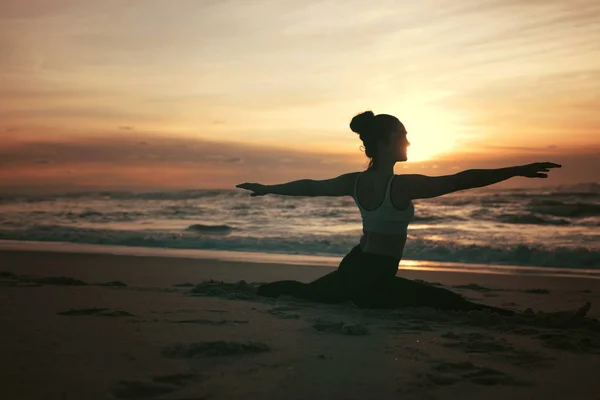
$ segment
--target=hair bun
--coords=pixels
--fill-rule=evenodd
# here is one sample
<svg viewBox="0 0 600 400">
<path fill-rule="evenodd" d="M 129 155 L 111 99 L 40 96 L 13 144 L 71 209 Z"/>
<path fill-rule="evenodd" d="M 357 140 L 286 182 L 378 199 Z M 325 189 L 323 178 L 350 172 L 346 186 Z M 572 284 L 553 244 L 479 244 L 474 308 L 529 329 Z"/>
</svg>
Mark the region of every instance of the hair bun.
<svg viewBox="0 0 600 400">
<path fill-rule="evenodd" d="M 366 111 L 352 118 L 350 125 L 350 128 L 353 132 L 358 133 L 362 137 L 369 132 L 372 125 L 373 120 L 375 116 L 372 111 Z"/>
</svg>

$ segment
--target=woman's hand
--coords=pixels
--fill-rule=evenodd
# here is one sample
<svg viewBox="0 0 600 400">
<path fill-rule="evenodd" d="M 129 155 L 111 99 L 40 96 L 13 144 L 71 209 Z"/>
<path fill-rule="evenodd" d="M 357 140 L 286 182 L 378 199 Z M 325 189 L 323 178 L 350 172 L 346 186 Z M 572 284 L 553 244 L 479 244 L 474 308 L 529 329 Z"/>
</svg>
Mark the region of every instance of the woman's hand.
<svg viewBox="0 0 600 400">
<path fill-rule="evenodd" d="M 547 178 L 549 175 L 542 172 L 548 172 L 552 168 L 561 168 L 561 165 L 549 162 L 541 162 L 539 163 L 534 163 L 522 166 L 520 168 L 519 176 L 531 178 Z"/>
<path fill-rule="evenodd" d="M 262 196 L 268 194 L 267 186 L 257 183 L 244 183 L 236 185 L 237 188 L 241 188 L 243 189 L 252 191 L 251 196 Z"/>
</svg>

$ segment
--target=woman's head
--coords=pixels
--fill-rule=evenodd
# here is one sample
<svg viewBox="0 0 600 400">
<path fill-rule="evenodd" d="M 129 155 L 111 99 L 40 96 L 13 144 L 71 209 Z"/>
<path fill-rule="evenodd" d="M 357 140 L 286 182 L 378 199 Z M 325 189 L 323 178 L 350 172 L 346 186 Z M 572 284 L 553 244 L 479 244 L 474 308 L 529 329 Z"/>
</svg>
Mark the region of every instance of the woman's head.
<svg viewBox="0 0 600 400">
<path fill-rule="evenodd" d="M 365 154 L 370 158 L 369 169 L 377 167 L 379 161 L 385 160 L 386 162 L 407 161 L 407 148 L 410 144 L 406 138 L 407 133 L 403 124 L 395 117 L 391 115 L 385 114 L 374 115 L 373 111 L 367 111 L 353 117 L 350 126 L 352 131 L 358 133 L 363 143 L 365 150 Z"/>
</svg>

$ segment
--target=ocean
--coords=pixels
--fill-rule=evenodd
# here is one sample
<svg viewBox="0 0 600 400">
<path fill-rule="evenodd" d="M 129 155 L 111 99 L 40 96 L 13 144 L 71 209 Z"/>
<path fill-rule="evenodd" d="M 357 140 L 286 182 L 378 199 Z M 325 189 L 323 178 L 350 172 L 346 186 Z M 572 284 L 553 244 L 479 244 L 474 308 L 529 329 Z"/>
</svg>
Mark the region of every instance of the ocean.
<svg viewBox="0 0 600 400">
<path fill-rule="evenodd" d="M 341 257 L 358 243 L 361 233 L 360 214 L 351 198 L 317 198 L 276 196 L 250 197 L 248 192 L 238 189 L 226 190 L 198 190 L 143 193 L 116 192 L 74 193 L 48 196 L 0 196 L 0 240 L 78 243 L 175 249 L 225 250 L 231 252 L 246 252 Z M 415 217 L 410 226 L 402 264 L 417 261 L 471 265 L 488 265 L 490 269 L 505 265 L 544 268 L 600 270 L 600 183 L 566 186 L 510 189 L 489 187 L 455 193 L 437 198 L 415 201 Z"/>
</svg>

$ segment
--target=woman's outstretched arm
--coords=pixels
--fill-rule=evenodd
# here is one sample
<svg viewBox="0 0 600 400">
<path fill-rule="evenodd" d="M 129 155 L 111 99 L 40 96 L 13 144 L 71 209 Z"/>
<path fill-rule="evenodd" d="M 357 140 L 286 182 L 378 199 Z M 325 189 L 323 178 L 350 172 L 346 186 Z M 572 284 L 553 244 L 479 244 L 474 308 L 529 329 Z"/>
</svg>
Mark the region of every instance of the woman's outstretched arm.
<svg viewBox="0 0 600 400">
<path fill-rule="evenodd" d="M 422 175 L 399 175 L 396 179 L 402 182 L 395 186 L 394 196 L 401 197 L 407 197 L 411 199 L 430 198 L 440 196 L 457 191 L 487 186 L 518 176 L 533 178 L 548 178 L 546 173 L 552 168 L 560 168 L 560 165 L 548 162 L 544 162 L 519 166 L 495 169 L 472 169 L 463 171 L 453 175 L 433 177 Z"/>
<path fill-rule="evenodd" d="M 256 183 L 245 183 L 236 185 L 236 187 L 252 191 L 251 196 L 259 196 L 269 194 L 274 194 L 292 196 L 305 196 L 309 197 L 322 196 L 337 196 L 352 195 L 353 187 L 357 172 L 340 175 L 334 178 L 323 180 L 303 179 L 280 184 L 270 185 L 264 185 Z"/>
</svg>

